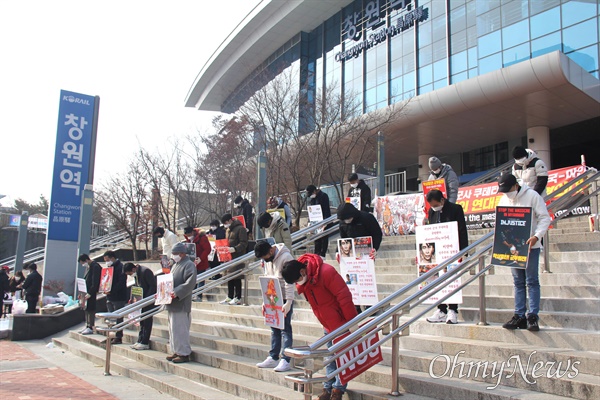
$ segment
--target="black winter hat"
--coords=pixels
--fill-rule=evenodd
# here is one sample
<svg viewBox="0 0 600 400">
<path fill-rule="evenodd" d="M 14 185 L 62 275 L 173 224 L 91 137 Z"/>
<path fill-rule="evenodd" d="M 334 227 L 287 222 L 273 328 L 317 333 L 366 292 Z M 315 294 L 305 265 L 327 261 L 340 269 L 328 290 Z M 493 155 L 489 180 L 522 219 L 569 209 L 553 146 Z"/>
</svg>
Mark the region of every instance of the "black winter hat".
<svg viewBox="0 0 600 400">
<path fill-rule="evenodd" d="M 521 146 L 514 146 L 512 154 L 514 159 L 520 159 L 528 156 L 528 154 L 525 148 Z"/>
<path fill-rule="evenodd" d="M 338 208 L 337 212 L 337 216 L 339 220 L 343 220 L 355 217 L 359 212 L 356 208 L 355 206 L 350 203 L 344 203 Z"/>
</svg>

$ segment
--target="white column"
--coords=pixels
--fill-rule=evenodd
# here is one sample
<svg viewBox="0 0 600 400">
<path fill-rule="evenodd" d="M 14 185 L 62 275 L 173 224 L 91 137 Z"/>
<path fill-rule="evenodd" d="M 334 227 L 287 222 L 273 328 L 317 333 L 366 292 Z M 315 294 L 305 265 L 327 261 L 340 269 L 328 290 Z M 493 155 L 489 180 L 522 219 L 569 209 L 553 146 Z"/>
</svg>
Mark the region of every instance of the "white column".
<svg viewBox="0 0 600 400">
<path fill-rule="evenodd" d="M 551 168 L 551 160 L 550 145 L 549 128 L 546 126 L 536 126 L 528 128 L 527 133 L 527 147 L 533 150 L 537 153 L 538 157 L 545 162 L 549 171 Z"/>
<path fill-rule="evenodd" d="M 425 155 L 419 155 L 418 160 L 419 167 L 418 172 L 418 177 L 420 182 L 421 182 L 426 181 L 428 180 L 430 173 L 429 165 L 428 164 L 429 158 L 433 156 L 434 155 L 423 154 Z M 419 190 L 422 190 L 422 186 L 419 182 Z"/>
</svg>

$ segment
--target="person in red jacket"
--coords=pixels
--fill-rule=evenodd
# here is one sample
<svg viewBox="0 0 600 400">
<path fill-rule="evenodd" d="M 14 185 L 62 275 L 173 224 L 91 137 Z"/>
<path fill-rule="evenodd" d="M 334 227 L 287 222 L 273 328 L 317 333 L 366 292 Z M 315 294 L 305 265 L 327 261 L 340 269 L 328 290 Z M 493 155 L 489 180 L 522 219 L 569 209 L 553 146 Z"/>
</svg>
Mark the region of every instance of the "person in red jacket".
<svg viewBox="0 0 600 400">
<path fill-rule="evenodd" d="M 307 299 L 316 317 L 323 326 L 326 334 L 333 331 L 354 318 L 358 314 L 352 300 L 352 296 L 345 281 L 331 265 L 324 263 L 321 257 L 315 254 L 305 254 L 296 260 L 292 260 L 283 265 L 282 276 L 287 283 L 296 283 L 297 292 Z M 341 385 L 338 375 L 323 384 L 324 388 L 322 394 L 317 398 L 321 400 L 341 400 L 346 390 L 347 385 Z M 332 362 L 325 367 L 328 374 L 337 369 L 336 363 Z M 327 346 L 332 346 L 331 341 Z"/>
<path fill-rule="evenodd" d="M 187 242 L 195 244 L 196 256 L 195 262 L 197 273 L 198 274 L 206 271 L 209 267 L 208 258 L 211 248 L 208 238 L 204 230 L 187 226 L 189 227 L 184 228 L 184 236 Z M 196 296 L 195 301 L 202 302 L 202 294 Z M 204 286 L 205 282 L 203 281 L 198 283 L 197 288 Z"/>
</svg>

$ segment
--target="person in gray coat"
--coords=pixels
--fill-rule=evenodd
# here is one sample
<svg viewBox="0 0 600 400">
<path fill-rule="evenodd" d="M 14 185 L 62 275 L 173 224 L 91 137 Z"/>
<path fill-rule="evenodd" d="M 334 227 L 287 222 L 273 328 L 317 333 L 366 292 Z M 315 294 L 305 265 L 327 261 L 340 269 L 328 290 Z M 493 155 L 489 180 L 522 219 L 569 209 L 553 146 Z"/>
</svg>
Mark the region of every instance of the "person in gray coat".
<svg viewBox="0 0 600 400">
<path fill-rule="evenodd" d="M 176 261 L 170 272 L 173 276 L 173 285 L 172 302 L 166 306 L 168 313 L 169 330 L 171 355 L 167 356 L 167 360 L 176 363 L 184 363 L 190 361 L 191 348 L 190 339 L 192 292 L 196 285 L 196 267 L 194 263 L 187 255 L 184 243 L 178 243 L 173 246 L 171 251 L 173 260 Z"/>
<path fill-rule="evenodd" d="M 446 190 L 447 200 L 452 203 L 456 203 L 458 195 L 459 183 L 457 175 L 449 164 L 442 163 L 437 157 L 431 157 L 428 162 L 431 173 L 428 180 L 445 179 Z"/>
</svg>

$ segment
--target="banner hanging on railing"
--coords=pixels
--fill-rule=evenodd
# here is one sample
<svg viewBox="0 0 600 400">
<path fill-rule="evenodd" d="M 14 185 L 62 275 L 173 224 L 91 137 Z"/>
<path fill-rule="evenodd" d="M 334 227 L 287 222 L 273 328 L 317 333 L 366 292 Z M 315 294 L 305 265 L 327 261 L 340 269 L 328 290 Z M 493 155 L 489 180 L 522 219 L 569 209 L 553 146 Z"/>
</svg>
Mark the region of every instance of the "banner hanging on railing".
<svg viewBox="0 0 600 400">
<path fill-rule="evenodd" d="M 378 197 L 375 201 L 374 216 L 378 221 L 382 229 L 384 236 L 395 236 L 411 234 L 415 234 L 415 227 L 423 225 L 426 217 L 424 210 L 424 197 L 422 193 L 416 193 L 412 194 Z"/>
<path fill-rule="evenodd" d="M 363 373 L 373 366 L 383 361 L 382 353 L 379 345 L 339 374 L 340 381 L 343 386 L 351 380 Z M 370 332 L 368 339 L 357 345 L 350 344 L 338 353 L 342 352 L 351 347 L 351 349 L 337 359 L 336 360 L 336 366 L 339 368 L 347 363 L 353 358 L 360 354 L 371 346 L 379 341 L 379 336 L 378 332 Z M 334 345 L 349 335 L 349 332 L 342 335 L 333 340 Z"/>
</svg>

